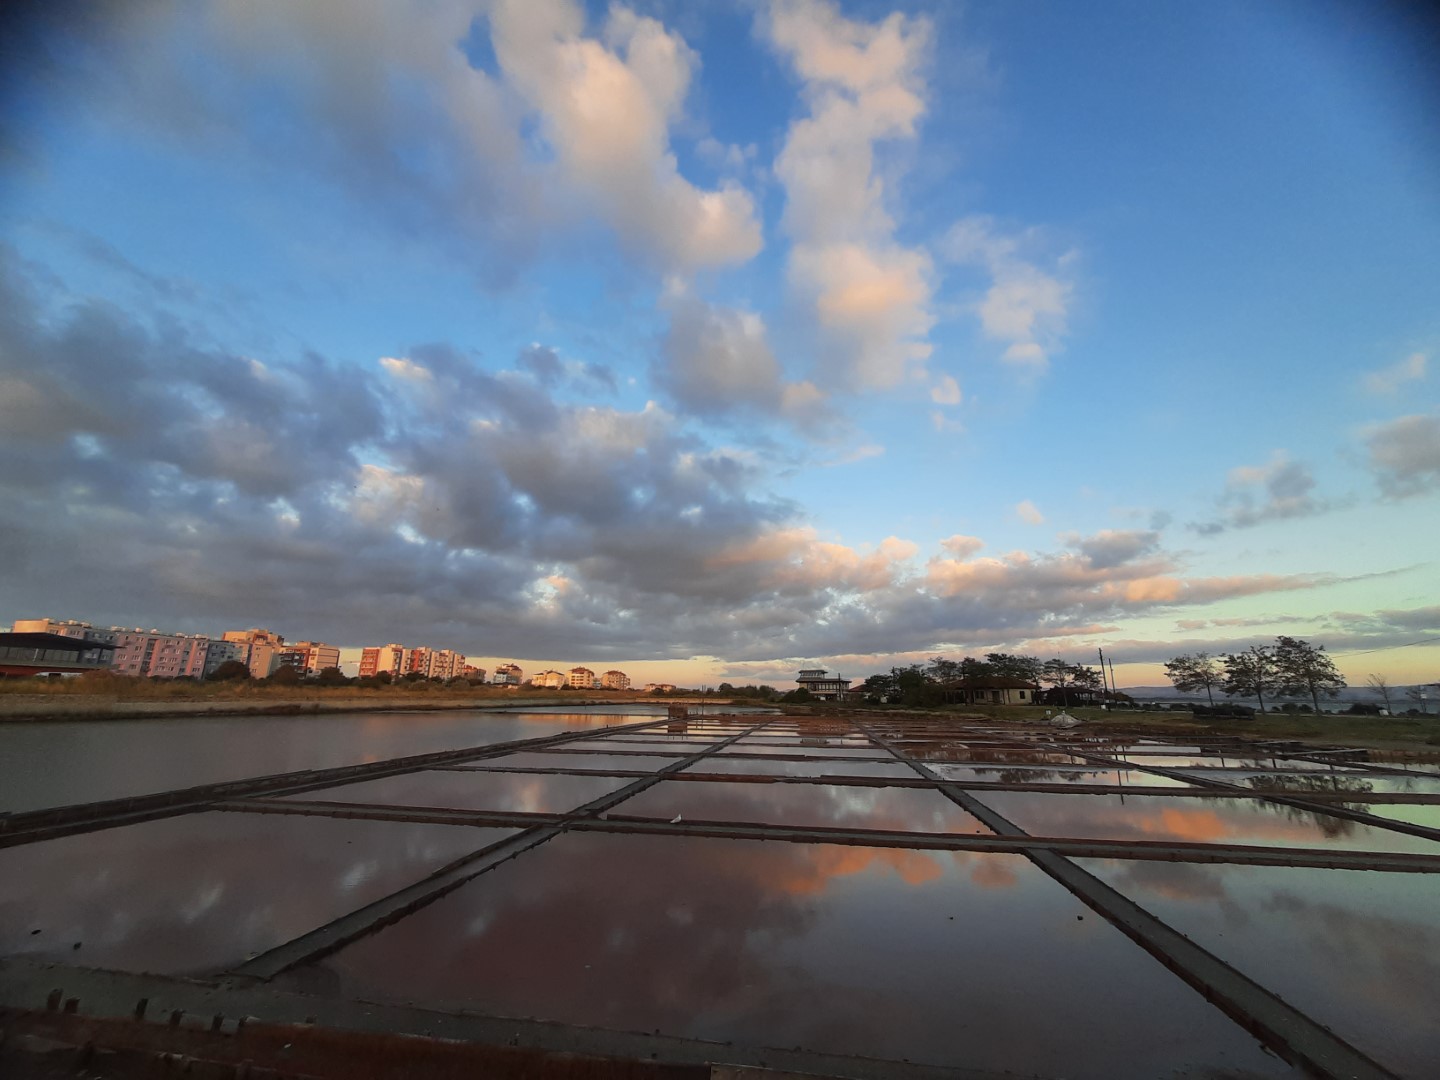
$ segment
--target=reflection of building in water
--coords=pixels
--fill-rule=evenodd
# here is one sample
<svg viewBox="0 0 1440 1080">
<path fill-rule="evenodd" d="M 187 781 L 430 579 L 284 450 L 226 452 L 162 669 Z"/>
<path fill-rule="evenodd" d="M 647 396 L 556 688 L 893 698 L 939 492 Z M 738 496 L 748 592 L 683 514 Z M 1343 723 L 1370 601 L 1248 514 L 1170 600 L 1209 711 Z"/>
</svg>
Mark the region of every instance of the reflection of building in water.
<svg viewBox="0 0 1440 1080">
<path fill-rule="evenodd" d="M 812 696 L 822 700 L 837 700 L 848 690 L 851 680 L 838 677 L 828 677 L 826 669 L 806 669 L 800 671 L 796 681 L 802 689 L 807 690 Z"/>
<path fill-rule="evenodd" d="M 853 730 L 850 721 L 835 717 L 819 716 L 796 716 L 795 721 L 798 734 L 803 737 L 840 737 L 848 734 Z"/>
</svg>

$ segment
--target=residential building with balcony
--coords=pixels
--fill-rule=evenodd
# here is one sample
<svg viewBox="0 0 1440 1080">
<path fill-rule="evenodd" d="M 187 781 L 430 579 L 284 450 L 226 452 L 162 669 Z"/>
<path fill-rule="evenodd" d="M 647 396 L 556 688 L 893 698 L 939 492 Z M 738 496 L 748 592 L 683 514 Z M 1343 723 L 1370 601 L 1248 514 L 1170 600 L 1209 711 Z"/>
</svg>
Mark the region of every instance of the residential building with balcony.
<svg viewBox="0 0 1440 1080">
<path fill-rule="evenodd" d="M 596 685 L 595 673 L 590 669 L 583 667 L 571 668 L 568 675 L 568 685 L 574 689 L 593 689 Z"/>
<path fill-rule="evenodd" d="M 303 675 L 315 675 L 326 668 L 340 666 L 340 648 L 318 642 L 302 641 L 287 644 L 284 651 L 282 663 L 287 663 L 297 668 Z"/>
<path fill-rule="evenodd" d="M 200 679 L 204 677 L 211 640 L 207 636 L 165 633 L 158 630 L 111 628 L 108 632 L 115 649 L 111 666 L 117 673 L 133 677 L 184 678 Z"/>
<path fill-rule="evenodd" d="M 531 680 L 531 685 L 541 688 L 552 689 L 564 688 L 567 684 L 567 678 L 564 674 L 554 670 L 548 670 L 535 676 Z"/>
<path fill-rule="evenodd" d="M 358 673 L 360 677 L 372 677 L 384 671 L 395 677 L 404 674 L 407 650 L 403 645 L 391 643 L 378 647 L 367 647 L 363 649 Z"/>
<path fill-rule="evenodd" d="M 600 678 L 600 684 L 604 689 L 623 690 L 629 689 L 632 681 L 626 674 L 617 670 L 611 670 L 604 672 Z"/>
<path fill-rule="evenodd" d="M 838 677 L 829 677 L 826 669 L 806 669 L 800 671 L 796 680 L 800 688 L 807 690 L 814 697 L 821 700 L 838 700 L 848 691 L 851 680 Z"/>
</svg>

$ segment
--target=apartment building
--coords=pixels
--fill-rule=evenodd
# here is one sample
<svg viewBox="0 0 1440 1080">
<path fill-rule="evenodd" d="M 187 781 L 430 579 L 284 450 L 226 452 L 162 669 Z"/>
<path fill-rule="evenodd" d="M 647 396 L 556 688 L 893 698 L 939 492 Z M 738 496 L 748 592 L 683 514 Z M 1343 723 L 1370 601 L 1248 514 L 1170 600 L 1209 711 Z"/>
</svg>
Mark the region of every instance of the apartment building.
<svg viewBox="0 0 1440 1080">
<path fill-rule="evenodd" d="M 564 688 L 567 684 L 567 676 L 555 670 L 548 670 L 535 676 L 531 680 L 531 685 L 542 688 L 551 689 L 557 689 Z"/>
<path fill-rule="evenodd" d="M 287 644 L 281 656 L 281 663 L 294 667 L 304 675 L 314 675 L 328 667 L 340 667 L 340 648 L 319 642 L 301 641 Z"/>
<path fill-rule="evenodd" d="M 515 686 L 520 686 L 524 680 L 524 672 L 519 666 L 512 663 L 497 665 L 492 681 L 494 685 Z"/>
<path fill-rule="evenodd" d="M 204 666 L 203 677 L 209 677 L 224 663 L 232 661 L 248 664 L 249 648 L 248 643 L 211 639 Z"/>
<path fill-rule="evenodd" d="M 111 628 L 112 642 L 115 646 L 111 669 L 120 674 L 138 677 L 203 679 L 211 640 L 203 635 L 170 634 L 156 630 Z"/>
<path fill-rule="evenodd" d="M 259 627 L 246 630 L 235 630 L 223 632 L 222 640 L 244 646 L 247 654 L 243 661 L 247 663 L 252 678 L 258 679 L 267 678 L 280 666 L 280 655 L 285 649 L 284 636 Z"/>
<path fill-rule="evenodd" d="M 121 674 L 136 677 L 181 678 L 203 679 L 227 660 L 237 659 L 248 663 L 248 643 L 213 640 L 205 635 L 168 633 L 153 629 L 113 627 L 101 629 L 79 620 L 46 619 L 16 620 L 13 632 L 46 633 L 115 645 L 109 669 Z"/>
<path fill-rule="evenodd" d="M 44 619 L 16 620 L 11 627 L 13 633 L 46 633 L 84 640 L 106 643 L 114 643 L 116 633 L 115 629 L 104 629 L 93 627 L 90 623 L 77 620 L 56 620 L 45 618 Z"/>
<path fill-rule="evenodd" d="M 594 689 L 597 684 L 594 671 L 584 667 L 576 667 L 569 670 L 568 685 L 574 689 Z"/>
<path fill-rule="evenodd" d="M 394 677 L 404 674 L 407 650 L 403 645 L 392 643 L 377 647 L 368 647 L 363 649 L 358 673 L 360 677 L 371 677 L 383 672 L 388 672 Z"/>
<path fill-rule="evenodd" d="M 632 681 L 626 674 L 617 670 L 611 670 L 604 672 L 600 679 L 600 684 L 604 689 L 623 690 L 629 689 Z"/>
<path fill-rule="evenodd" d="M 446 649 L 434 649 L 427 647 L 421 647 L 406 650 L 404 669 L 405 674 L 418 674 L 426 678 L 450 679 L 462 674 L 465 664 L 465 655 Z"/>
</svg>

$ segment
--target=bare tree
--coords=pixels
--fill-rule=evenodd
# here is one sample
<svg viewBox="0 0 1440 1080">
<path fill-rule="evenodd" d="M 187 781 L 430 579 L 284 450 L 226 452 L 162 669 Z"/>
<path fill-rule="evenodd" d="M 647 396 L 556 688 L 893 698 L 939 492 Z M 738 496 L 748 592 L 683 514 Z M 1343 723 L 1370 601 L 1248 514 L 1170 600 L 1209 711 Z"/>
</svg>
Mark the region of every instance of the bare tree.
<svg viewBox="0 0 1440 1080">
<path fill-rule="evenodd" d="M 1382 675 L 1371 673 L 1367 679 L 1367 685 L 1370 691 L 1382 699 L 1387 714 L 1393 714 L 1391 703 L 1391 692 L 1392 688 L 1387 679 Z"/>
</svg>

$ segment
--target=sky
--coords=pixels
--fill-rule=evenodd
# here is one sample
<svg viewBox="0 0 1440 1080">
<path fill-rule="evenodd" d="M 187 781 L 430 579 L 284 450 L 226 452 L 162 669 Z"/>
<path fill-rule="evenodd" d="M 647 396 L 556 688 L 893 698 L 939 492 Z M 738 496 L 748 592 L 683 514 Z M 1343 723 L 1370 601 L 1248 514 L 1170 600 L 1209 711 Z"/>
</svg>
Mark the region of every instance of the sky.
<svg viewBox="0 0 1440 1080">
<path fill-rule="evenodd" d="M 1076 5 L 1032 0 L 959 4 L 398 0 L 57 2 L 8 6 L 0 77 L 0 620 L 48 616 L 197 633 L 253 626 L 353 649 L 391 641 L 462 650 L 482 665 L 621 667 L 640 681 L 789 683 L 802 665 L 860 678 L 895 665 L 1002 650 L 1087 662 L 1103 647 L 1124 686 L 1162 683 L 1160 661 L 1186 651 L 1222 653 L 1285 634 L 1326 645 L 1352 683 L 1440 681 L 1440 88 L 1434 30 L 1405 7 L 1319 2 Z"/>
</svg>

